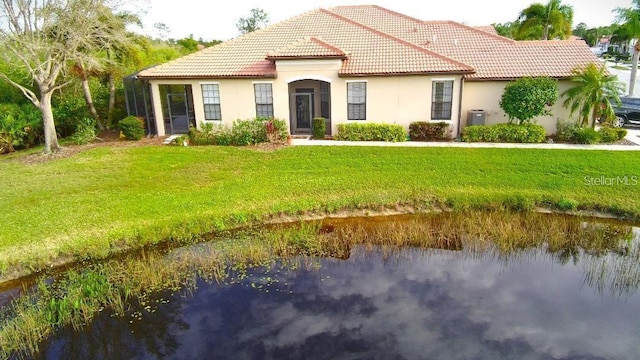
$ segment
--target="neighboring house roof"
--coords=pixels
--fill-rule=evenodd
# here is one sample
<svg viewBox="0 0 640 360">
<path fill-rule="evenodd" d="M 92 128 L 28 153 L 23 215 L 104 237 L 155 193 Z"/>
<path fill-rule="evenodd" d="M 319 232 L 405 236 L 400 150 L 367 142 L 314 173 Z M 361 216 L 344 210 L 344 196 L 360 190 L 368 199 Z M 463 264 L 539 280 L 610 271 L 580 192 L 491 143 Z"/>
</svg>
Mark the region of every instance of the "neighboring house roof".
<svg viewBox="0 0 640 360">
<path fill-rule="evenodd" d="M 411 74 L 434 74 L 438 73 L 465 74 L 465 78 L 478 80 L 499 79 L 509 79 L 528 76 L 570 77 L 572 69 L 598 60 L 583 41 L 516 41 L 499 36 L 484 28 L 476 28 L 450 21 L 423 21 L 377 6 L 342 6 L 329 9 L 317 9 L 268 27 L 141 72 L 139 76 L 145 78 L 195 78 L 276 77 L 275 60 L 321 58 L 343 58 L 339 76 L 352 76 Z"/>
</svg>

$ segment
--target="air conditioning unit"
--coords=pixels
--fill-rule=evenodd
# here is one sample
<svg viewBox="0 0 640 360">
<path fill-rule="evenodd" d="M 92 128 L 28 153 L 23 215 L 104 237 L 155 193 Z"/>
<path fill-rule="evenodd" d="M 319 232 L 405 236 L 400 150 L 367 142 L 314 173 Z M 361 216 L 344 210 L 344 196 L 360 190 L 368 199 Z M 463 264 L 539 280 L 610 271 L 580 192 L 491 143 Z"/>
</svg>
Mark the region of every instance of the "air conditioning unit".
<svg viewBox="0 0 640 360">
<path fill-rule="evenodd" d="M 484 125 L 486 121 L 486 116 L 487 112 L 485 110 L 475 109 L 473 110 L 469 110 L 468 112 L 467 123 L 468 126 L 479 125 Z"/>
</svg>

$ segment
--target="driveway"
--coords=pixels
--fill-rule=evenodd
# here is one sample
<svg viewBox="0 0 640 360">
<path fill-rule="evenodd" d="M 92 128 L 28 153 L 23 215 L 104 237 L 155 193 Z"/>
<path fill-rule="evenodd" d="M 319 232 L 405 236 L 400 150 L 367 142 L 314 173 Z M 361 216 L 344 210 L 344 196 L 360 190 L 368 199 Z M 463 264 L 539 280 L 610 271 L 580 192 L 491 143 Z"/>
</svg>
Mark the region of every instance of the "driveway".
<svg viewBox="0 0 640 360">
<path fill-rule="evenodd" d="M 613 75 L 618 76 L 619 81 L 625 84 L 626 88 L 625 89 L 625 97 L 628 93 L 628 89 L 630 81 L 630 65 L 625 67 L 629 67 L 629 70 L 621 70 L 612 68 L 617 64 L 610 62 L 605 62 L 605 63 L 609 72 Z M 634 97 L 640 97 L 640 68 L 637 74 L 635 84 Z"/>
<path fill-rule="evenodd" d="M 626 137 L 624 138 L 626 139 L 639 145 L 640 145 L 640 128 L 636 127 L 626 127 L 626 129 L 628 133 Z"/>
</svg>

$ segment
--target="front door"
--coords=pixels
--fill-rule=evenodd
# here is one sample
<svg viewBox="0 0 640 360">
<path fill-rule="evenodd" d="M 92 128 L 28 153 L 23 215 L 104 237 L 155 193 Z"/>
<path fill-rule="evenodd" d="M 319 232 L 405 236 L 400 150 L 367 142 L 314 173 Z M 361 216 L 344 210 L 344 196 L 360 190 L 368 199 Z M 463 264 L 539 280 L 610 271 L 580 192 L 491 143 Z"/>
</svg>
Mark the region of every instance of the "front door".
<svg viewBox="0 0 640 360">
<path fill-rule="evenodd" d="M 188 133 L 189 129 L 189 121 L 187 99 L 185 94 L 167 94 L 167 102 L 169 106 L 169 114 L 171 130 L 171 134 L 183 134 Z"/>
<path fill-rule="evenodd" d="M 313 114 L 313 94 L 307 93 L 295 93 L 295 127 L 296 133 L 304 133 L 311 134 L 311 125 Z"/>
</svg>

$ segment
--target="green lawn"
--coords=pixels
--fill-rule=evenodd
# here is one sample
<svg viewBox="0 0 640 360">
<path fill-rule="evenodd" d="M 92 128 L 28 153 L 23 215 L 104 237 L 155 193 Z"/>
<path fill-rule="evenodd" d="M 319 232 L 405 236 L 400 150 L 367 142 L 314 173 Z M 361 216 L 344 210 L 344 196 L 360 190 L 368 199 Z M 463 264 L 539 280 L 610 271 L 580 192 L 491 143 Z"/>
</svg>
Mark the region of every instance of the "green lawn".
<svg viewBox="0 0 640 360">
<path fill-rule="evenodd" d="M 415 204 L 425 207 L 445 205 L 452 208 L 493 207 L 530 208 L 533 204 L 552 206 L 564 200 L 575 200 L 581 208 L 606 210 L 640 219 L 640 186 L 629 179 L 630 185 L 586 186 L 584 177 L 640 176 L 640 155 L 636 152 L 573 151 L 520 149 L 309 147 L 289 147 L 273 152 L 262 152 L 247 148 L 146 146 L 142 147 L 98 147 L 69 157 L 36 164 L 25 164 L 20 156 L 0 157 L 0 200 L 4 210 L 0 214 L 0 269 L 4 272 L 23 266 L 34 269 L 57 257 L 102 257 L 123 246 L 135 247 L 169 238 L 183 239 L 192 235 L 260 219 L 267 215 L 284 213 L 295 214 L 308 210 L 331 211 L 346 208 L 374 207 L 378 205 Z"/>
</svg>

